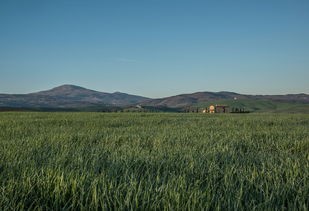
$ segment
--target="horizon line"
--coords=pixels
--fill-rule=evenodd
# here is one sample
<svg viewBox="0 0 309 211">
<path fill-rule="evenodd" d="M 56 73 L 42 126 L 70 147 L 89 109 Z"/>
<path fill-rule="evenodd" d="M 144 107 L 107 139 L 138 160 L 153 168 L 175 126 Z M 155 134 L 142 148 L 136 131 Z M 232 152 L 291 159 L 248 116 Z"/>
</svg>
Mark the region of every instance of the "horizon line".
<svg viewBox="0 0 309 211">
<path fill-rule="evenodd" d="M 265 96 L 284 95 L 300 95 L 304 94 L 305 95 L 309 95 L 309 93 L 301 92 L 295 93 L 275 94 L 268 94 L 262 93 L 264 94 L 251 93 L 247 93 L 231 91 L 227 91 L 225 90 L 219 91 L 199 90 L 191 92 L 188 92 L 176 94 L 160 97 L 149 97 L 145 95 L 137 94 L 132 94 L 127 92 L 119 91 L 114 91 L 110 92 L 100 91 L 96 89 L 88 88 L 85 87 L 80 85 L 71 84 L 67 83 L 68 84 L 64 84 L 52 87 L 53 88 L 44 89 L 30 92 L 22 93 L 8 93 L 0 92 L 1 95 L 24 95 L 33 94 L 45 91 L 48 91 L 65 86 L 69 86 L 76 87 L 89 90 L 92 91 L 110 94 L 117 93 L 121 93 L 139 96 L 148 98 L 153 99 L 158 99 L 172 97 L 174 96 L 187 95 L 198 93 L 206 93 L 204 92 L 213 93 L 221 93 L 225 92 L 237 94 L 242 95 L 249 95 L 258 96 L 260 95 Z"/>
</svg>

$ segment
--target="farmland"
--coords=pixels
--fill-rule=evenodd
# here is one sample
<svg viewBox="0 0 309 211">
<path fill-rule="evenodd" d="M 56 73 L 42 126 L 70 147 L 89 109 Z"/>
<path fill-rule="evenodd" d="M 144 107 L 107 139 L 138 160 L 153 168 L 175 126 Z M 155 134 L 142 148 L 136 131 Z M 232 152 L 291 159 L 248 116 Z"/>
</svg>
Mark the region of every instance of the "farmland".
<svg viewBox="0 0 309 211">
<path fill-rule="evenodd" d="M 58 210 L 62 209 L 73 210 L 111 210 L 115 209 L 126 210 L 161 210 L 165 209 L 184 210 L 205 210 L 222 209 L 245 210 L 285 209 L 292 210 L 309 210 L 309 114 L 303 114 L 217 114 L 213 115 L 166 113 L 64 113 L 2 112 L 0 116 L 0 210 L 21 210 L 25 209 L 38 210 Z"/>
</svg>

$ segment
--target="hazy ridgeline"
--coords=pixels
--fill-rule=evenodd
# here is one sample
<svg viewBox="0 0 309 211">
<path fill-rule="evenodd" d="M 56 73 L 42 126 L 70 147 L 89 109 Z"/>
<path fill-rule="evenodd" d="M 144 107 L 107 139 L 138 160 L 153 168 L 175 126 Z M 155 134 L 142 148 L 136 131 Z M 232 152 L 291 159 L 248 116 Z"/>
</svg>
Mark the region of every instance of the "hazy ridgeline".
<svg viewBox="0 0 309 211">
<path fill-rule="evenodd" d="M 39 210 L 58 210 L 62 209 L 77 210 L 94 210 L 98 209 L 111 210 L 155 210 L 171 209 L 176 210 L 228 209 L 239 210 L 275 210 L 309 210 L 309 115 L 261 114 L 237 115 L 169 114 L 117 113 L 104 114 L 100 113 L 0 113 L 0 210 L 20 210 L 24 209 Z"/>
</svg>

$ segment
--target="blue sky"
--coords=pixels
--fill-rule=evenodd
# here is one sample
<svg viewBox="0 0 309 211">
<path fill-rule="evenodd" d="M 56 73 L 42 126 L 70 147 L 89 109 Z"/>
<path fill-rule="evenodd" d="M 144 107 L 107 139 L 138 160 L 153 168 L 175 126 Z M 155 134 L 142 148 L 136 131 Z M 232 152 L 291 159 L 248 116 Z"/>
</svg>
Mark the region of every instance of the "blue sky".
<svg viewBox="0 0 309 211">
<path fill-rule="evenodd" d="M 106 1 L 54 0 L 0 0 L 0 93 L 27 93 L 47 89 L 64 84 L 74 84 L 101 91 L 110 92 L 118 91 L 152 97 L 161 97 L 199 91 L 232 91 L 241 93 L 258 94 L 309 93 L 309 1 L 305 0 L 176 0 L 110 0 Z"/>
</svg>

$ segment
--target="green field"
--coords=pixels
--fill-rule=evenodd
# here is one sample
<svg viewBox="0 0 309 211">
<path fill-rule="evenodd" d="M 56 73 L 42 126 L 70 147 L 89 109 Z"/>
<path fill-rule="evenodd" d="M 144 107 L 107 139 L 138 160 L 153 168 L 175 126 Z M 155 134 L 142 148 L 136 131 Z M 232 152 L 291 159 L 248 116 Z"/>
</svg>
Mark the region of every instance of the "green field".
<svg viewBox="0 0 309 211">
<path fill-rule="evenodd" d="M 23 113 L 0 113 L 0 210 L 161 210 L 308 210 L 309 204 L 309 114 L 230 114 L 214 115 L 192 114 L 152 113 Z"/>
</svg>

